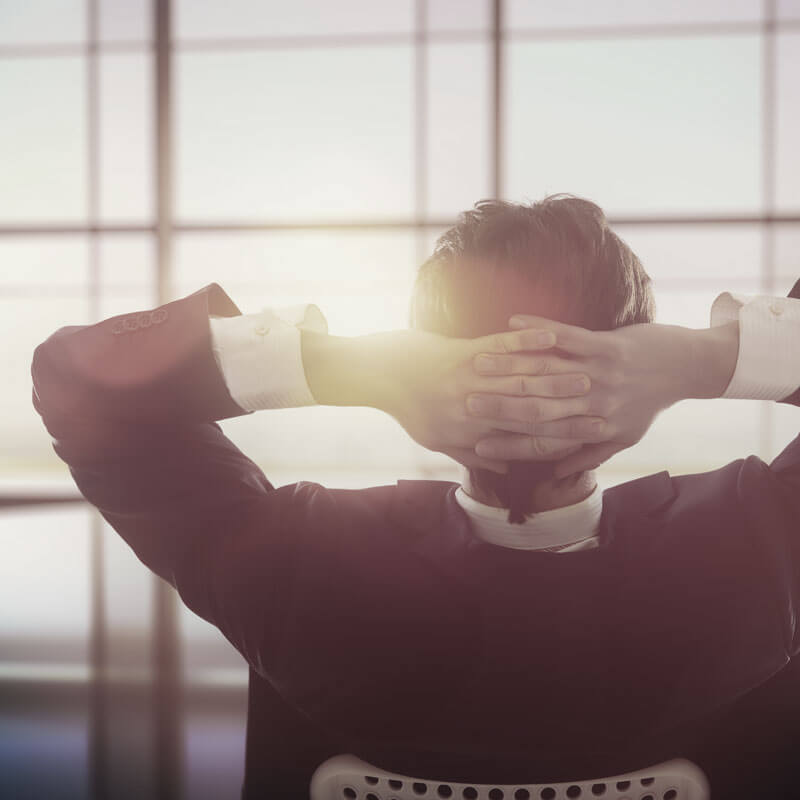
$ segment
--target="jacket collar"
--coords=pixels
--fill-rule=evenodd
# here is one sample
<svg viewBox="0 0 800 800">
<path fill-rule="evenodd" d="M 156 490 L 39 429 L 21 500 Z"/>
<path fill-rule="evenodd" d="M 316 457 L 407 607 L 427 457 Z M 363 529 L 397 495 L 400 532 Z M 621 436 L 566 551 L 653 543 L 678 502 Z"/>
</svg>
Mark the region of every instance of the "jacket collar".
<svg viewBox="0 0 800 800">
<path fill-rule="evenodd" d="M 484 504 L 473 498 L 461 486 L 456 491 L 455 496 L 458 503 L 469 516 L 475 536 L 491 544 L 516 550 L 541 550 L 573 546 L 596 536 L 602 509 L 602 492 L 596 484 L 589 495 L 581 501 L 559 508 L 536 513 L 521 523 L 513 524 L 508 522 L 508 510 Z"/>
<path fill-rule="evenodd" d="M 455 577 L 461 577 L 463 561 L 470 549 L 484 544 L 474 538 L 468 517 L 455 498 L 458 483 L 447 481 L 398 480 L 393 514 L 396 522 L 404 528 L 412 538 L 411 549 L 427 561 L 436 563 L 439 568 Z M 605 490 L 603 494 L 603 511 L 599 529 L 600 547 L 596 550 L 579 551 L 569 554 L 569 558 L 581 558 L 614 547 L 635 533 L 652 537 L 661 529 L 661 514 L 675 498 L 676 493 L 672 479 L 666 470 L 649 476 L 624 483 Z M 564 554 L 540 553 L 540 557 L 565 558 Z"/>
</svg>

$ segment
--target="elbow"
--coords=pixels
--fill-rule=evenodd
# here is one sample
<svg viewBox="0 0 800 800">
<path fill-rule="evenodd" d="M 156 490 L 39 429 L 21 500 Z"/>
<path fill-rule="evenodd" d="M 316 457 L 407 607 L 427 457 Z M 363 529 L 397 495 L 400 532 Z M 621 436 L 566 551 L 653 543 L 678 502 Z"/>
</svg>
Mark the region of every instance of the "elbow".
<svg viewBox="0 0 800 800">
<path fill-rule="evenodd" d="M 45 394 L 43 388 L 47 381 L 48 370 L 47 359 L 45 353 L 45 349 L 47 342 L 43 342 L 36 347 L 34 351 L 30 369 L 32 382 L 32 401 L 37 413 L 44 418 L 46 414 L 46 407 L 44 401 Z"/>
<path fill-rule="evenodd" d="M 58 335 L 62 328 L 35 348 L 31 362 L 32 402 L 35 409 L 50 432 L 54 435 L 53 428 L 58 426 L 58 422 L 74 413 L 76 409 L 75 381 L 65 380 L 63 359 L 54 352 Z"/>
<path fill-rule="evenodd" d="M 31 366 L 32 392 L 32 402 L 35 409 L 42 419 L 46 427 L 50 430 L 50 421 L 54 414 L 54 406 L 53 397 L 58 392 L 53 390 L 55 383 L 51 360 L 48 355 L 48 340 L 37 346 L 34 351 Z"/>
</svg>

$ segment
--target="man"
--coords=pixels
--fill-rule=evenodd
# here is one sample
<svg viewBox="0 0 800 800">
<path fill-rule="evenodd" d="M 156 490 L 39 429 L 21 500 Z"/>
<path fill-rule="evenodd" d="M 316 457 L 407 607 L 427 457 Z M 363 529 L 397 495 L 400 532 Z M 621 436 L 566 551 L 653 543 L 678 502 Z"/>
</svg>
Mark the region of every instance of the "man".
<svg viewBox="0 0 800 800">
<path fill-rule="evenodd" d="M 711 329 L 698 331 L 650 324 L 653 306 L 648 277 L 629 248 L 611 232 L 599 207 L 572 197 L 552 197 L 531 207 L 487 201 L 463 215 L 419 272 L 412 308 L 415 330 L 346 339 L 326 335 L 318 309 L 307 307 L 300 328 L 270 311 L 244 316 L 216 284 L 155 310 L 59 330 L 37 348 L 33 360 L 34 403 L 81 490 L 151 569 L 174 585 L 189 608 L 218 627 L 251 665 L 245 797 L 306 797 L 311 773 L 328 756 L 348 751 L 389 770 L 426 777 L 477 782 L 537 782 L 602 777 L 683 755 L 707 771 L 715 797 L 787 797 L 798 715 L 795 616 L 799 585 L 800 440 L 794 440 L 770 466 L 752 457 L 706 474 L 673 478 L 663 472 L 599 493 L 591 468 L 641 437 L 658 411 L 685 397 L 760 397 L 798 403 L 800 300 L 719 297 Z M 416 441 L 458 459 L 466 468 L 464 483 L 412 481 L 361 490 L 332 490 L 305 482 L 274 489 L 260 470 L 223 435 L 216 421 L 259 409 L 315 403 L 375 406 L 393 415 Z"/>
</svg>

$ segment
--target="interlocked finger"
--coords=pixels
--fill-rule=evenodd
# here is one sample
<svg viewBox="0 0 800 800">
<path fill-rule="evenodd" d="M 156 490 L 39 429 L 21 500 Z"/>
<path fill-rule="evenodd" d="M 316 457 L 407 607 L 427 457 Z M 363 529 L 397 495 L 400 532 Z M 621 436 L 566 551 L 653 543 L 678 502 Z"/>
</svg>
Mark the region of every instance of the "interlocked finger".
<svg viewBox="0 0 800 800">
<path fill-rule="evenodd" d="M 544 437 L 510 434 L 485 437 L 476 444 L 475 452 L 480 456 L 491 459 L 495 459 L 508 461 L 519 460 L 535 461 L 540 460 L 552 460 L 565 457 L 580 450 L 581 445 L 573 440 L 548 437 Z"/>
<path fill-rule="evenodd" d="M 555 336 L 551 331 L 543 330 L 531 330 L 529 325 L 526 330 L 510 331 L 493 334 L 474 340 L 475 345 L 479 347 L 481 351 L 499 354 L 503 354 L 529 350 L 542 350 L 552 348 L 555 343 Z"/>
<path fill-rule="evenodd" d="M 597 332 L 536 316 L 521 314 L 517 314 L 509 319 L 509 327 L 516 330 L 521 334 L 525 334 L 527 330 L 534 330 L 536 335 L 540 334 L 542 330 L 550 330 L 554 333 L 556 340 L 556 346 L 573 354 L 590 356 L 604 353 L 606 338 L 603 332 Z"/>
<path fill-rule="evenodd" d="M 514 354 L 502 354 L 480 353 L 473 357 L 473 370 L 480 375 L 517 375 L 528 376 L 582 373 L 581 361 L 562 358 L 551 353 L 531 354 L 522 353 Z"/>
<path fill-rule="evenodd" d="M 532 436 L 552 437 L 577 441 L 585 443 L 606 441 L 609 437 L 609 426 L 604 418 L 591 416 L 574 416 L 565 419 L 536 423 L 500 419 L 496 420 L 485 420 L 486 425 L 495 430 L 525 434 Z"/>
<path fill-rule="evenodd" d="M 537 397 L 515 397 L 492 394 L 472 394 L 467 397 L 467 410 L 470 415 L 486 419 L 501 420 L 511 420 L 532 425 L 578 415 L 586 415 L 590 413 L 590 401 L 587 396 L 556 399 Z"/>
<path fill-rule="evenodd" d="M 574 372 L 566 374 L 516 375 L 503 377 L 487 378 L 480 378 L 474 385 L 473 393 L 503 395 L 525 397 L 539 397 L 562 398 L 586 395 L 591 386 L 591 380 L 584 374 L 577 374 Z"/>
</svg>

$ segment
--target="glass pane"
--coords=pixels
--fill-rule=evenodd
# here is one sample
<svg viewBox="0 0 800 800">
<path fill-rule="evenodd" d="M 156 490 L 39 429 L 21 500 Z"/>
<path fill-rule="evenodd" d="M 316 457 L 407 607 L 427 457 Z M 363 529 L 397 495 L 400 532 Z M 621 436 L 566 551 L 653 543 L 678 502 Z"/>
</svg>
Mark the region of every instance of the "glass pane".
<svg viewBox="0 0 800 800">
<path fill-rule="evenodd" d="M 770 451 L 766 455 L 766 460 L 770 460 L 778 456 L 782 450 L 800 434 L 800 409 L 794 405 L 774 403 L 770 410 L 770 417 L 772 424 L 770 443 Z"/>
<path fill-rule="evenodd" d="M 760 42 L 757 36 L 729 36 L 722 38 L 615 40 L 510 44 L 508 54 L 506 188 L 510 198 L 539 198 L 546 193 L 569 192 L 590 198 L 610 212 L 637 214 L 674 212 L 687 213 L 753 211 L 759 207 L 761 150 L 760 115 Z"/>
<path fill-rule="evenodd" d="M 197 800 L 214 800 L 239 797 L 244 775 L 244 761 L 247 706 L 246 684 L 237 690 L 227 689 L 216 702 L 191 695 L 185 702 L 185 754 L 184 796 Z"/>
<path fill-rule="evenodd" d="M 419 265 L 432 254 L 435 248 L 436 243 L 441 235 L 449 229 L 447 227 L 437 227 L 426 228 L 419 236 L 420 240 L 418 244 L 420 256 L 417 260 Z M 455 223 L 457 219 L 453 218 L 452 222 Z"/>
<path fill-rule="evenodd" d="M 7 297 L 17 296 L 17 314 L 23 315 L 24 298 L 37 296 L 44 292 L 66 293 L 85 293 L 88 283 L 88 241 L 83 235 L 50 235 L 41 237 L 17 236 L 0 238 L 0 293 Z"/>
<path fill-rule="evenodd" d="M 75 677 L 77 668 L 86 669 L 89 632 L 89 532 L 90 510 L 85 504 L 69 506 L 4 511 L 0 517 L 0 538 L 3 542 L 4 557 L 0 562 L 0 648 L 2 654 L 2 669 L 8 678 L 9 671 L 33 664 L 49 668 L 52 676 L 59 677 L 57 668 L 63 668 L 60 677 Z"/>
<path fill-rule="evenodd" d="M 785 294 L 800 277 L 800 224 L 796 225 L 782 225 L 775 228 L 774 250 L 775 258 L 775 272 L 778 277 L 778 284 L 785 288 L 780 294 Z"/>
<path fill-rule="evenodd" d="M 800 269 L 793 274 L 786 276 L 777 276 L 775 283 L 775 291 L 773 295 L 786 297 L 800 277 Z"/>
<path fill-rule="evenodd" d="M 757 225 L 697 225 L 685 226 L 613 225 L 613 229 L 634 251 L 653 280 L 657 293 L 660 288 L 679 287 L 700 282 L 715 291 L 734 290 L 744 283 L 752 284 L 761 274 L 762 248 L 762 231 Z"/>
<path fill-rule="evenodd" d="M 800 98 L 797 87 L 800 82 L 800 32 L 778 34 L 777 39 L 777 81 L 776 104 L 776 198 L 779 209 L 800 209 L 800 149 L 797 144 L 800 139 Z"/>
<path fill-rule="evenodd" d="M 146 0 L 99 0 L 99 19 L 100 37 L 102 42 L 144 42 L 150 40 L 152 36 L 152 22 L 151 15 L 153 3 Z"/>
<path fill-rule="evenodd" d="M 570 0 L 555 2 L 548 0 L 506 0 L 508 28 L 578 28 L 623 25 L 693 24 L 698 23 L 756 21 L 761 20 L 762 8 L 761 0 L 652 0 L 645 3 L 637 0 Z"/>
<path fill-rule="evenodd" d="M 331 334 L 352 335 L 407 327 L 407 310 L 414 273 L 415 234 L 411 233 L 363 233 L 284 232 L 240 235 L 186 234 L 178 236 L 175 254 L 176 293 L 179 297 L 217 280 L 244 313 L 253 313 L 265 306 L 281 307 L 311 302 L 318 303 L 328 321 Z M 338 409 L 317 407 L 258 414 L 225 422 L 226 433 L 256 461 L 269 467 L 270 478 L 274 469 L 301 468 L 305 479 L 314 480 L 319 476 L 390 465 L 402 468 L 416 462 L 416 447 L 391 418 L 371 409 Z"/>
<path fill-rule="evenodd" d="M 491 15 L 489 0 L 428 0 L 426 4 L 427 8 L 427 27 L 430 32 L 449 31 L 484 31 L 488 29 Z"/>
<path fill-rule="evenodd" d="M 153 199 L 153 114 L 152 59 L 150 54 L 104 54 L 100 60 L 100 215 L 105 220 L 145 221 L 152 217 Z"/>
<path fill-rule="evenodd" d="M 180 218 L 303 219 L 340 220 L 358 217 L 372 219 L 399 215 L 410 216 L 413 209 L 411 47 L 393 46 L 378 48 L 280 50 L 218 54 L 182 54 L 177 61 L 177 207 Z"/>
<path fill-rule="evenodd" d="M 88 692 L 71 685 L 66 693 L 63 687 L 50 688 L 39 685 L 7 684 L 0 694 L 0 796 L 7 798 L 58 798 L 62 800 L 83 800 L 90 796 L 88 753 Z"/>
<path fill-rule="evenodd" d="M 115 234 L 104 234 L 97 237 L 100 266 L 100 284 L 102 293 L 137 293 L 141 295 L 152 295 L 152 303 L 156 300 L 155 241 L 151 234 Z"/>
<path fill-rule="evenodd" d="M 800 19 L 800 0 L 777 0 L 778 18 L 795 20 Z"/>
<path fill-rule="evenodd" d="M 407 310 L 415 267 L 415 242 L 413 233 L 286 231 L 282 232 L 220 235 L 199 233 L 176 236 L 174 276 L 177 296 L 182 296 L 216 281 L 226 290 L 244 313 L 253 313 L 264 307 L 314 302 L 318 304 L 327 318 L 330 332 L 337 335 L 353 335 L 407 326 Z"/>
<path fill-rule="evenodd" d="M 89 310 L 86 297 L 49 295 L 35 298 L 3 295 L 0 299 L 0 340 L 14 343 L 13 347 L 5 347 L 0 350 L 0 372 L 4 377 L 5 387 L 3 413 L 0 417 L 0 437 L 4 444 L 0 451 L 0 477 L 26 475 L 33 477 L 59 477 L 67 475 L 67 466 L 54 454 L 50 437 L 32 404 L 31 363 L 35 347 L 62 326 L 87 323 Z"/>
<path fill-rule="evenodd" d="M 686 400 L 668 409 L 661 414 L 643 439 L 633 447 L 618 454 L 599 470 L 607 485 L 616 484 L 615 474 L 630 477 L 646 475 L 666 469 L 673 475 L 688 474 L 716 469 L 736 459 L 761 454 L 761 423 L 760 406 L 756 401 L 712 400 Z"/>
<path fill-rule="evenodd" d="M 710 323 L 711 306 L 719 293 L 727 289 L 723 281 L 718 284 L 700 288 L 691 288 L 681 289 L 673 287 L 659 288 L 659 284 L 655 283 L 655 292 L 657 309 L 656 318 L 657 323 L 684 326 L 694 328 L 707 328 Z M 760 283 L 756 280 L 739 282 L 735 288 L 737 292 L 748 295 L 761 293 Z"/>
<path fill-rule="evenodd" d="M 223 3 L 212 0 L 179 0 L 176 4 L 176 31 L 179 39 L 220 39 L 228 37 L 277 37 L 334 34 L 358 34 L 410 32 L 413 28 L 413 0 L 394 0 L 390 3 L 376 3 L 369 0 L 337 0 L 336 4 L 321 0 L 294 0 L 290 3 L 273 0 L 233 0 Z"/>
<path fill-rule="evenodd" d="M 34 348 L 62 325 L 85 321 L 88 305 L 86 298 L 88 275 L 88 244 L 84 236 L 58 235 L 43 237 L 8 237 L 0 240 L 0 336 L 14 345 L 1 349 L 0 368 L 6 380 L 5 413 L 0 420 L 0 431 L 4 444 L 0 451 L 0 476 L 7 478 L 21 473 L 38 478 L 43 473 L 66 474 L 66 467 L 53 452 L 49 436 L 32 404 L 30 368 Z"/>
<path fill-rule="evenodd" d="M 489 140 L 490 126 L 489 80 L 489 47 L 482 43 L 430 45 L 428 49 L 428 147 L 427 174 L 429 191 L 427 213 L 432 216 L 453 216 L 490 194 Z"/>
<path fill-rule="evenodd" d="M 0 514 L 0 537 L 4 550 L 0 565 L 0 797 L 60 797 L 77 799 L 88 796 L 87 731 L 88 699 L 80 686 L 88 677 L 89 589 L 89 507 L 81 505 L 7 511 Z"/>
<path fill-rule="evenodd" d="M 0 93 L 4 106 L 4 120 L 0 131 L 0 224 L 39 221 L 76 221 L 86 217 L 86 176 L 85 85 L 84 59 L 76 57 L 0 59 Z"/>
<path fill-rule="evenodd" d="M 108 634 L 107 650 L 108 664 L 114 677 L 129 681 L 139 681 L 149 679 L 151 667 L 151 636 L 153 581 L 151 573 L 138 559 L 124 540 L 103 519 L 101 523 L 103 534 L 103 567 L 105 579 L 105 609 Z"/>
<path fill-rule="evenodd" d="M 158 305 L 155 265 L 155 244 L 153 236 L 146 234 L 109 234 L 98 236 L 97 241 L 100 270 L 100 288 L 98 317 L 102 319 L 138 310 L 150 309 Z"/>
<path fill-rule="evenodd" d="M 128 289 L 102 294 L 99 301 L 99 318 L 102 319 L 123 314 L 131 313 L 135 311 L 147 310 L 156 307 L 158 304 L 155 298 L 155 291 Z"/>
<path fill-rule="evenodd" d="M 9 0 L 0 0 L 0 46 L 9 46 L 58 43 L 80 43 L 86 40 L 86 4 L 85 0 Z"/>
</svg>

